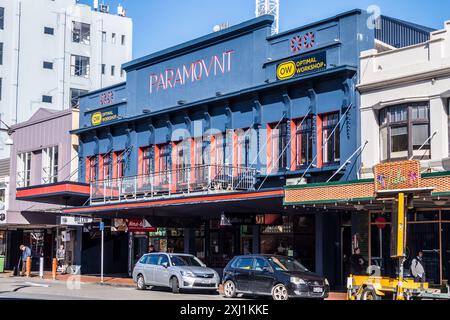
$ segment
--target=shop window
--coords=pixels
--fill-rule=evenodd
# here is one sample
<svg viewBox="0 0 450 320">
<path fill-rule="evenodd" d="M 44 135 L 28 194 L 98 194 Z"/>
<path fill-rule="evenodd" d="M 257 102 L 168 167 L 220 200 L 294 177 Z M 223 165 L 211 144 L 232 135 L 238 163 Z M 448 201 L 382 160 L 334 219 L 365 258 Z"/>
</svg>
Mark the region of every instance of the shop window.
<svg viewBox="0 0 450 320">
<path fill-rule="evenodd" d="M 17 159 L 17 186 L 18 188 L 25 187 L 29 187 L 31 184 L 31 156 L 32 156 L 31 152 L 28 152 L 24 153 L 18 154 Z"/>
<path fill-rule="evenodd" d="M 339 117 L 339 113 L 333 113 L 331 114 L 323 115 L 322 118 L 323 159 L 323 164 L 332 164 L 340 161 L 340 138 Z"/>
<path fill-rule="evenodd" d="M 439 211 L 417 211 L 416 214 L 416 221 L 438 221 L 440 218 Z"/>
<path fill-rule="evenodd" d="M 75 43 L 80 43 L 88 45 L 90 44 L 90 25 L 88 24 L 73 21 L 72 24 L 72 41 Z"/>
<path fill-rule="evenodd" d="M 297 168 L 304 166 L 306 166 L 310 164 L 313 158 L 313 126 L 312 117 L 307 117 L 306 119 L 302 119 L 296 122 L 296 164 Z"/>
<path fill-rule="evenodd" d="M 287 122 L 280 122 L 282 123 L 273 124 L 269 125 L 270 129 L 270 143 L 267 147 L 271 149 L 270 151 L 271 157 L 270 161 L 272 172 L 281 171 L 286 170 L 287 166 L 287 146 L 288 142 L 287 131 Z"/>
<path fill-rule="evenodd" d="M 429 103 L 414 103 L 416 104 L 394 106 L 386 108 L 380 111 L 379 117 L 380 129 L 380 137 L 381 157 L 382 161 L 399 160 L 413 158 L 421 160 L 430 158 L 431 153 L 430 134 L 429 111 Z"/>
<path fill-rule="evenodd" d="M 59 155 L 57 146 L 53 146 L 55 147 L 50 147 L 43 150 L 42 155 L 42 184 L 50 184 L 58 182 L 58 162 Z"/>
</svg>

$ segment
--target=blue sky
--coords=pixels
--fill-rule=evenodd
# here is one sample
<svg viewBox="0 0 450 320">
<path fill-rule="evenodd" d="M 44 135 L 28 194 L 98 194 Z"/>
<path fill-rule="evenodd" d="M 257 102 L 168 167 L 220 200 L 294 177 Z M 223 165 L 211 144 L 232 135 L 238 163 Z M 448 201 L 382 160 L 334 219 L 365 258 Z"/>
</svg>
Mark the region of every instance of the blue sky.
<svg viewBox="0 0 450 320">
<path fill-rule="evenodd" d="M 228 22 L 232 25 L 253 18 L 255 14 L 255 0 L 103 0 L 105 4 L 109 4 L 115 13 L 119 2 L 127 9 L 127 15 L 134 19 L 134 40 L 133 57 L 137 58 L 204 35 L 210 33 L 214 25 L 224 22 Z M 280 0 L 280 31 L 286 30 L 356 8 L 366 9 L 371 5 L 376 5 L 380 8 L 381 14 L 387 15 L 421 24 L 438 29 L 443 28 L 443 22 L 450 19 L 450 0 L 327 0 Z M 92 0 L 80 0 L 84 3 L 92 3 Z"/>
</svg>

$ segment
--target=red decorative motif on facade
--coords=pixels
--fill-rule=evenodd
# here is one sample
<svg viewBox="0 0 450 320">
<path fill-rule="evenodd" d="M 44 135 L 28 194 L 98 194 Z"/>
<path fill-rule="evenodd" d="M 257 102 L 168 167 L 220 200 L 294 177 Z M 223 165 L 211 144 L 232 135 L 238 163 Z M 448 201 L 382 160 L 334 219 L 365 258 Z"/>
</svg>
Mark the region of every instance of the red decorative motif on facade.
<svg viewBox="0 0 450 320">
<path fill-rule="evenodd" d="M 114 97 L 114 93 L 111 91 L 103 93 L 100 96 L 100 105 L 104 105 L 111 104 L 113 101 Z"/>
<path fill-rule="evenodd" d="M 296 36 L 291 39 L 291 48 L 292 52 L 299 52 L 302 48 L 302 38 L 300 36 Z"/>
<path fill-rule="evenodd" d="M 304 45 L 305 49 L 308 49 L 313 47 L 315 43 L 315 37 L 314 33 L 310 32 L 304 36 Z"/>
<path fill-rule="evenodd" d="M 298 35 L 293 37 L 290 42 L 290 46 L 291 50 L 293 53 L 297 53 L 301 51 L 303 49 L 309 49 L 315 46 L 315 35 L 313 32 L 309 32 L 302 36 Z"/>
</svg>

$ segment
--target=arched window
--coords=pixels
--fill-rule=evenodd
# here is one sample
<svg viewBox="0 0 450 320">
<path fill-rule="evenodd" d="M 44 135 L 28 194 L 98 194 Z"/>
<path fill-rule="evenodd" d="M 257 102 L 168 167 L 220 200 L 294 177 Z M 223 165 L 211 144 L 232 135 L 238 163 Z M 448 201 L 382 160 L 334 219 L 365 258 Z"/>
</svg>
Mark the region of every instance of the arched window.
<svg viewBox="0 0 450 320">
<path fill-rule="evenodd" d="M 399 105 L 386 108 L 380 111 L 379 115 L 380 131 L 380 141 L 381 161 L 401 160 L 413 158 L 421 160 L 430 158 L 431 154 L 429 113 L 430 113 L 428 101 L 427 103 L 419 103 Z"/>
</svg>

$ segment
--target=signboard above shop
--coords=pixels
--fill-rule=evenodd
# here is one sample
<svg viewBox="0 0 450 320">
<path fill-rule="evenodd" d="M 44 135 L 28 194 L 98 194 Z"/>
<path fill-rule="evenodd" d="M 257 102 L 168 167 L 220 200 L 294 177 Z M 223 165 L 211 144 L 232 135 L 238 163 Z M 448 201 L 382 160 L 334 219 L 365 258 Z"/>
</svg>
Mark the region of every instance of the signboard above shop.
<svg viewBox="0 0 450 320">
<path fill-rule="evenodd" d="M 118 108 L 119 107 L 113 107 L 105 109 L 104 109 L 100 111 L 93 113 L 91 117 L 91 125 L 93 126 L 97 126 L 114 121 L 119 119 Z"/>
<path fill-rule="evenodd" d="M 277 79 L 281 81 L 303 76 L 310 73 L 319 71 L 323 70 L 327 68 L 327 56 L 325 51 L 321 52 L 315 53 L 314 54 L 304 55 L 294 58 L 288 61 L 285 61 L 277 65 L 276 76 L 277 74 Z"/>
<path fill-rule="evenodd" d="M 416 189 L 420 187 L 421 174 L 420 169 L 420 162 L 415 160 L 410 161 L 392 162 L 378 165 L 374 167 L 375 185 L 375 191 L 397 190 L 412 189 Z"/>
</svg>

